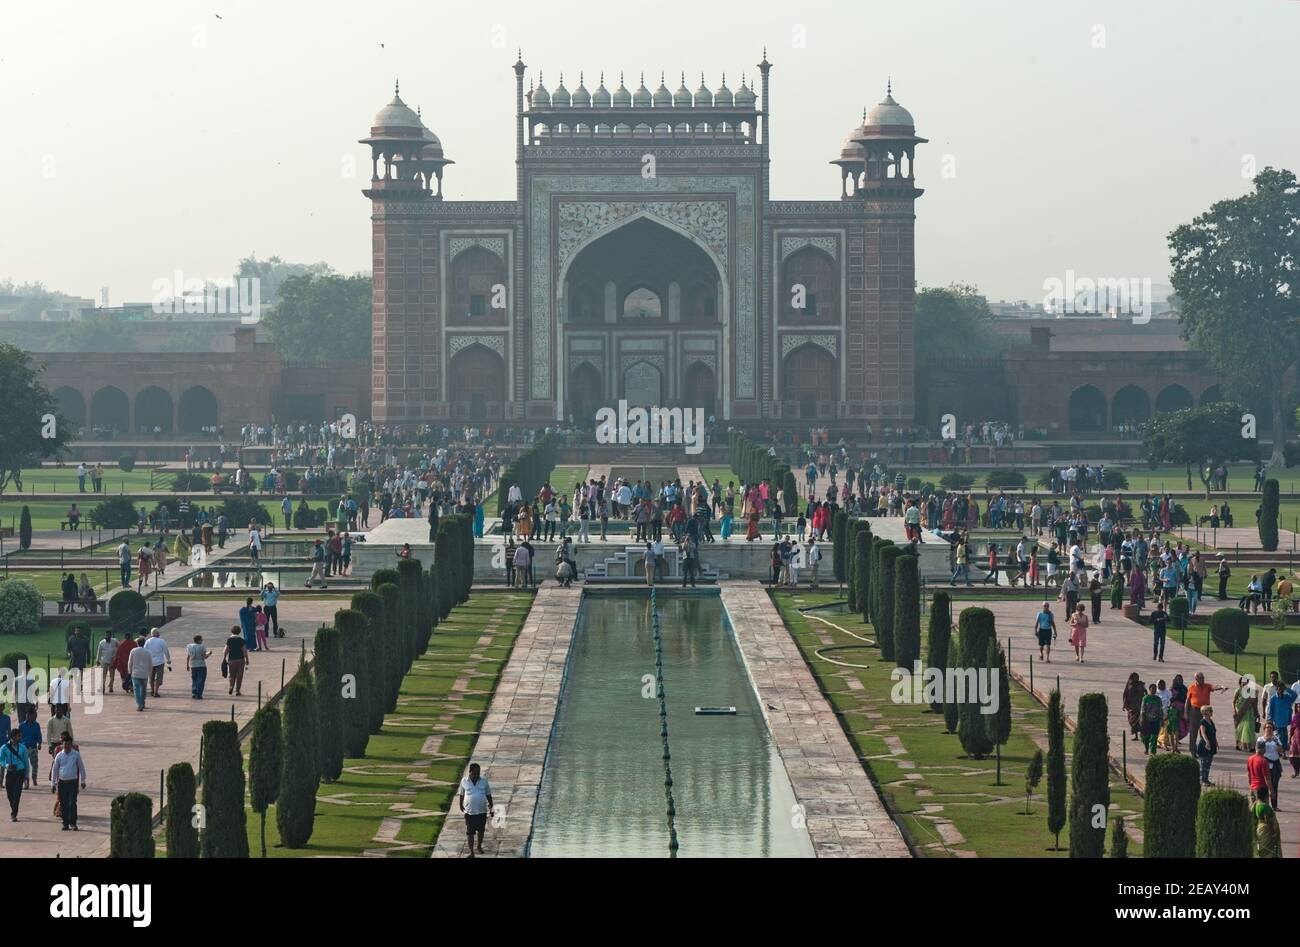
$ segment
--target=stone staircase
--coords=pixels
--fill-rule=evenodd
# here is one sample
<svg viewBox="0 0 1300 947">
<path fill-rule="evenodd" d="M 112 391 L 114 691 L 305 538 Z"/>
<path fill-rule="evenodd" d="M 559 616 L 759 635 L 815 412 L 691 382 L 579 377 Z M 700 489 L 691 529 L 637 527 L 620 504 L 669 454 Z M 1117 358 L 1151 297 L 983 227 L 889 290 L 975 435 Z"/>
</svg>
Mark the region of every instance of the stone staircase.
<svg viewBox="0 0 1300 947">
<path fill-rule="evenodd" d="M 644 547 L 637 545 L 627 545 L 623 550 L 594 563 L 583 570 L 582 579 L 588 583 L 621 583 L 645 581 L 644 562 Z M 659 582 L 681 581 L 682 572 L 678 548 L 665 546 L 663 567 L 659 575 Z M 720 572 L 701 559 L 697 581 L 703 583 L 713 583 L 729 578 L 727 573 Z"/>
</svg>

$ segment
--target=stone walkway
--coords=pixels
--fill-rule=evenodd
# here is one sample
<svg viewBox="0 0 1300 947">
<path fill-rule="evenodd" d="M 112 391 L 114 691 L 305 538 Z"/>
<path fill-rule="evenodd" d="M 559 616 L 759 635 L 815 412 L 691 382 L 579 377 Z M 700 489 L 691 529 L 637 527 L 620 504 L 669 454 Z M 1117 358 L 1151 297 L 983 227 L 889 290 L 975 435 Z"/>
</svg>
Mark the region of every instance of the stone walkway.
<svg viewBox="0 0 1300 947">
<path fill-rule="evenodd" d="M 1033 626 L 1040 603 L 1031 600 L 979 603 L 995 612 L 999 638 L 1005 646 L 1010 638 L 1010 668 L 1025 687 L 1029 689 L 1031 659 L 1033 667 L 1033 693 L 1045 702 L 1059 677 L 1065 710 L 1071 727 L 1081 694 L 1099 692 L 1106 696 L 1109 716 L 1110 754 L 1117 766 L 1126 759 L 1128 779 L 1141 791 L 1145 785 L 1145 757 L 1141 744 L 1131 739 L 1122 704 L 1122 693 L 1129 674 L 1135 670 L 1146 684 L 1181 674 L 1189 684 L 1198 671 L 1205 673 L 1207 683 L 1229 689 L 1214 693 L 1211 702 L 1221 718 L 1218 722 L 1220 751 L 1213 764 L 1211 780 L 1218 786 L 1246 791 L 1246 754 L 1233 748 L 1231 710 L 1237 676 L 1230 670 L 1177 642 L 1178 632 L 1171 628 L 1166 646 L 1164 664 L 1151 661 L 1151 628 L 1122 618 L 1122 614 L 1104 605 L 1101 625 L 1090 625 L 1084 664 L 1077 664 L 1067 640 L 1069 632 L 1056 607 L 1059 634 L 1050 664 L 1039 661 Z M 1297 857 L 1300 828 L 1300 780 L 1291 779 L 1285 762 L 1279 797 L 1284 856 Z M 1188 752 L 1188 741 L 1183 742 L 1183 751 Z"/>
<path fill-rule="evenodd" d="M 525 857 L 551 733 L 581 595 L 579 588 L 544 587 L 538 592 L 501 677 L 472 754 L 492 783 L 496 817 L 484 838 L 486 857 Z M 462 857 L 467 854 L 465 826 L 453 799 L 451 813 L 438 838 L 432 857 Z"/>
<path fill-rule="evenodd" d="M 220 655 L 232 624 L 236 624 L 239 602 L 186 602 L 184 617 L 162 627 L 172 655 L 173 671 L 165 677 L 161 699 L 148 698 L 146 711 L 137 713 L 134 700 L 115 693 L 98 695 L 101 703 L 97 713 L 92 704 L 72 704 L 74 732 L 88 771 L 88 788 L 79 796 L 79 833 L 61 832 L 60 821 L 51 816 L 53 804 L 48 784 L 50 757 L 41 752 L 38 787 L 24 793 L 18 824 L 7 823 L 0 845 L 0 859 L 15 857 L 94 857 L 108 854 L 109 805 L 114 797 L 129 790 L 145 793 L 154 800 L 154 813 L 158 812 L 159 774 L 177 762 L 188 760 L 197 769 L 201 726 L 210 719 L 230 719 L 233 704 L 235 721 L 242 727 L 257 709 L 259 682 L 264 701 L 280 690 L 282 661 L 286 682 L 295 672 L 304 643 L 309 652 L 316 629 L 346 605 L 346 598 L 297 598 L 281 600 L 280 610 L 287 638 L 273 639 L 270 652 L 254 654 L 244 680 L 242 697 L 228 696 L 220 671 Z M 199 633 L 213 655 L 208 661 L 209 673 L 204 701 L 191 700 L 184 648 Z M 44 727 L 49 713 L 42 706 L 39 719 Z"/>
<path fill-rule="evenodd" d="M 722 582 L 720 593 L 774 740 L 784 762 L 818 857 L 910 857 L 909 849 L 853 749 L 769 596 L 757 582 Z"/>
</svg>

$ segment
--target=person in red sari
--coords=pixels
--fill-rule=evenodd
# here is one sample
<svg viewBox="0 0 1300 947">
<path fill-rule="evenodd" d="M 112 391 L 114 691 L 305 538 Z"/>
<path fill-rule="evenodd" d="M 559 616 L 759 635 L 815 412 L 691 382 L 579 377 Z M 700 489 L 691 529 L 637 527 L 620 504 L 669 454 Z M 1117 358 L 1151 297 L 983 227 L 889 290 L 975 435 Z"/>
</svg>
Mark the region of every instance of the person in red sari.
<svg viewBox="0 0 1300 947">
<path fill-rule="evenodd" d="M 759 528 L 760 513 L 758 509 L 751 507 L 748 518 L 746 541 L 752 541 L 757 539 L 761 540 L 761 534 Z"/>
</svg>

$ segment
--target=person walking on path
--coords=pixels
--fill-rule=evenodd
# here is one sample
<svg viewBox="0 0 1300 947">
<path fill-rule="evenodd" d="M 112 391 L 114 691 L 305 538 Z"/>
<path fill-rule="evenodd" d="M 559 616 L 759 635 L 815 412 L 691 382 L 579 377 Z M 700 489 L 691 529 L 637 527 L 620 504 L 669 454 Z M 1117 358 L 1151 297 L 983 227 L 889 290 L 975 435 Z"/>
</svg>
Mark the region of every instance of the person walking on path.
<svg viewBox="0 0 1300 947">
<path fill-rule="evenodd" d="M 1196 754 L 1197 741 L 1201 718 L 1204 710 L 1209 708 L 1214 690 L 1226 691 L 1226 687 L 1214 687 L 1206 682 L 1204 672 L 1196 672 L 1193 682 L 1188 688 L 1187 711 L 1188 731 L 1191 735 L 1193 753 Z"/>
<path fill-rule="evenodd" d="M 211 656 L 211 651 L 204 647 L 202 635 L 195 635 L 191 644 L 186 647 L 186 669 L 190 673 L 192 684 L 192 699 L 202 699 L 206 681 L 207 672 L 206 659 Z"/>
<path fill-rule="evenodd" d="M 1122 698 L 1122 706 L 1125 712 L 1132 737 L 1138 740 L 1140 731 L 1141 717 L 1141 707 L 1145 692 L 1145 687 L 1136 671 L 1131 673 L 1125 686 Z"/>
<path fill-rule="evenodd" d="M 1144 746 L 1145 755 L 1149 756 L 1157 752 L 1158 742 L 1161 726 L 1164 716 L 1164 703 L 1157 691 L 1157 684 L 1147 684 L 1147 692 L 1142 701 L 1140 715 L 1140 737 Z"/>
<path fill-rule="evenodd" d="M 255 623 L 255 612 L 252 598 L 247 596 L 245 604 L 239 611 L 238 618 L 243 637 L 249 651 L 257 650 Z"/>
<path fill-rule="evenodd" d="M 1248 677 L 1241 677 L 1233 699 L 1233 716 L 1236 748 L 1247 753 L 1252 752 L 1257 738 L 1257 724 L 1256 701 L 1253 682 Z"/>
<path fill-rule="evenodd" d="M 1084 654 L 1087 642 L 1087 633 L 1089 622 L 1083 603 L 1079 603 L 1071 617 L 1071 632 L 1069 640 L 1075 652 L 1077 663 L 1084 663 Z"/>
<path fill-rule="evenodd" d="M 77 831 L 77 803 L 79 789 L 86 789 L 87 774 L 83 761 L 70 733 L 63 736 L 62 748 L 54 758 L 51 768 L 51 792 L 57 795 L 58 802 L 63 831 Z"/>
<path fill-rule="evenodd" d="M 172 669 L 170 651 L 158 628 L 153 628 L 150 633 L 150 637 L 145 641 L 144 647 L 151 659 L 150 683 L 151 687 L 151 696 L 156 698 L 161 696 L 160 691 L 164 676 L 164 667 L 169 673 Z"/>
<path fill-rule="evenodd" d="M 22 734 L 19 728 L 9 729 L 7 742 L 0 749 L 0 768 L 11 812 L 11 821 L 17 823 L 22 791 L 30 786 L 31 764 L 28 752 L 22 741 Z"/>
<path fill-rule="evenodd" d="M 121 588 L 129 588 L 131 579 L 131 570 L 133 558 L 128 540 L 125 537 L 122 542 L 117 548 L 117 556 L 120 573 Z"/>
<path fill-rule="evenodd" d="M 1270 767 L 1266 755 L 1266 743 L 1264 737 L 1259 737 L 1255 745 L 1255 751 L 1247 760 L 1247 775 L 1249 789 L 1262 801 L 1266 802 L 1272 797 Z"/>
<path fill-rule="evenodd" d="M 1050 601 L 1043 601 L 1042 608 L 1035 618 L 1035 632 L 1040 652 L 1040 659 L 1050 663 L 1050 657 L 1051 645 L 1057 634 L 1054 614 L 1052 613 Z"/>
<path fill-rule="evenodd" d="M 232 626 L 229 637 L 226 641 L 222 659 L 228 675 L 228 694 L 241 695 L 243 677 L 250 660 L 248 653 L 248 646 L 239 626 Z"/>
<path fill-rule="evenodd" d="M 120 644 L 114 639 L 112 629 L 107 629 L 104 634 L 104 638 L 99 644 L 97 654 L 97 664 L 102 672 L 101 693 L 113 693 L 115 684 L 114 663 Z"/>
<path fill-rule="evenodd" d="M 1278 790 L 1282 767 L 1281 759 L 1286 751 L 1286 746 L 1279 739 L 1272 721 L 1267 721 L 1264 725 L 1264 730 L 1261 738 L 1264 743 L 1264 757 L 1269 769 L 1268 787 L 1270 795 L 1270 801 L 1275 811 L 1280 811 L 1278 800 Z"/>
<path fill-rule="evenodd" d="M 153 664 L 153 659 L 145 645 L 145 638 L 142 636 L 135 640 L 136 646 L 130 653 L 128 657 L 128 664 L 133 692 L 137 705 L 137 712 L 145 711 L 146 701 L 146 692 L 152 676 Z"/>
<path fill-rule="evenodd" d="M 1256 821 L 1256 847 L 1255 858 L 1282 858 L 1281 832 L 1275 811 L 1269 804 L 1267 790 L 1261 789 L 1252 793 L 1255 800 L 1253 811 Z"/>
<path fill-rule="evenodd" d="M 37 720 L 37 712 L 34 705 L 28 705 L 25 713 L 25 717 L 19 725 L 21 740 L 28 757 L 30 773 L 34 774 L 39 772 L 39 764 L 40 752 L 43 736 L 42 728 Z"/>
<path fill-rule="evenodd" d="M 490 785 L 487 779 L 481 776 L 481 768 L 476 762 L 469 765 L 468 775 L 461 780 L 458 796 L 459 809 L 465 816 L 468 841 L 469 857 L 484 853 L 483 842 L 488 815 L 494 815 L 494 807 Z"/>
<path fill-rule="evenodd" d="M 129 666 L 130 654 L 136 647 L 136 643 L 130 632 L 123 632 L 123 638 L 116 651 L 114 662 L 114 667 L 121 679 L 121 687 L 124 694 L 130 697 L 132 693 L 130 667 Z"/>
<path fill-rule="evenodd" d="M 1213 708 L 1207 705 L 1202 710 L 1198 720 L 1198 729 L 1193 738 L 1193 751 L 1199 762 L 1200 768 L 1200 779 L 1202 787 L 1212 787 L 1209 776 L 1213 758 L 1218 753 L 1217 733 L 1213 717 Z"/>
<path fill-rule="evenodd" d="M 1151 618 L 1153 633 L 1153 661 L 1163 663 L 1167 632 L 1168 615 L 1161 602 L 1157 601 L 1156 609 L 1151 613 Z"/>
</svg>

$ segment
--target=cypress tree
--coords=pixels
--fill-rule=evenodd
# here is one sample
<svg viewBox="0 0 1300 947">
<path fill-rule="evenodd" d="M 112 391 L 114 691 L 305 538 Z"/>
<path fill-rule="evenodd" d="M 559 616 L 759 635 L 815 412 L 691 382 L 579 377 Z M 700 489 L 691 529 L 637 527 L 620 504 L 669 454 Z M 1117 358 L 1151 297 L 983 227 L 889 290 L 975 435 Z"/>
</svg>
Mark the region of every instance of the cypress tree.
<svg viewBox="0 0 1300 947">
<path fill-rule="evenodd" d="M 432 635 L 439 622 L 438 613 L 438 598 L 439 594 L 438 587 L 440 580 L 435 569 L 431 568 L 427 573 L 428 584 L 425 604 L 427 629 L 425 633 L 423 651 L 427 651 Z"/>
<path fill-rule="evenodd" d="M 1279 538 L 1278 527 L 1279 501 L 1279 482 L 1274 478 L 1268 478 L 1264 484 L 1261 499 L 1258 528 L 1262 549 L 1266 551 L 1275 551 L 1278 547 Z"/>
<path fill-rule="evenodd" d="M 1117 816 L 1112 824 L 1110 858 L 1128 858 L 1128 838 L 1125 829 L 1123 816 Z"/>
<path fill-rule="evenodd" d="M 845 560 L 846 550 L 846 532 L 848 520 L 847 514 L 842 510 L 836 510 L 832 517 L 832 531 L 833 565 L 834 575 L 838 583 L 843 584 L 847 577 Z"/>
<path fill-rule="evenodd" d="M 276 808 L 276 819 L 282 844 L 291 849 L 302 848 L 310 840 L 314 827 L 314 812 L 320 777 L 317 702 L 311 677 L 302 665 L 285 690 L 283 702 L 283 764 Z"/>
<path fill-rule="evenodd" d="M 894 546 L 891 540 L 873 537 L 871 556 L 868 567 L 867 607 L 869 611 L 872 625 L 879 629 L 883 617 L 881 600 L 884 592 L 887 579 L 882 570 L 882 560 L 883 550 Z M 892 574 L 888 579 L 892 591 Z"/>
<path fill-rule="evenodd" d="M 110 816 L 110 858 L 153 858 L 155 854 L 155 845 L 152 832 L 152 800 L 146 795 L 135 791 L 116 796 L 111 803 Z"/>
<path fill-rule="evenodd" d="M 946 731 L 950 734 L 958 733 L 961 709 L 961 703 L 954 685 L 961 677 L 961 655 L 960 642 L 950 638 L 947 649 L 944 676 L 943 703 L 942 710 Z"/>
<path fill-rule="evenodd" d="M 867 610 L 865 606 L 865 595 L 860 593 L 865 592 L 867 585 L 866 577 L 871 538 L 870 534 L 865 531 L 858 531 L 855 540 L 855 553 L 853 559 L 855 578 L 854 586 L 858 593 L 856 597 L 856 609 L 862 616 L 864 622 L 868 620 Z"/>
<path fill-rule="evenodd" d="M 893 662 L 894 657 L 894 576 L 897 561 L 902 554 L 902 550 L 891 544 L 882 549 L 879 558 L 878 583 L 877 600 L 879 604 L 878 613 L 873 614 L 873 624 L 882 660 Z"/>
<path fill-rule="evenodd" d="M 963 610 L 959 617 L 959 631 L 960 671 L 967 686 L 959 704 L 958 734 L 964 751 L 970 758 L 983 759 L 995 748 L 990 733 L 989 716 L 983 713 L 977 695 L 972 693 L 971 684 L 979 674 L 986 671 L 990 644 L 995 642 L 995 622 L 993 613 L 986 608 L 970 607 Z"/>
<path fill-rule="evenodd" d="M 1066 823 L 1065 725 L 1061 695 L 1059 690 L 1052 690 L 1047 710 L 1047 735 L 1048 739 L 1047 774 L 1048 829 L 1055 837 L 1054 850 L 1060 850 L 1059 834 Z"/>
<path fill-rule="evenodd" d="M 355 759 L 363 757 L 368 741 L 372 711 L 374 702 L 369 691 L 373 688 L 372 670 L 369 663 L 367 619 L 363 613 L 350 609 L 341 609 L 334 615 L 334 625 L 339 631 L 342 649 L 342 703 L 344 756 Z"/>
<path fill-rule="evenodd" d="M 260 851 L 262 859 L 266 857 L 266 816 L 268 808 L 277 800 L 283 765 L 283 750 L 280 712 L 275 706 L 264 706 L 254 714 L 249 757 L 249 778 L 251 808 L 260 816 Z"/>
<path fill-rule="evenodd" d="M 233 721 L 211 720 L 203 724 L 200 780 L 202 787 L 203 823 L 200 838 L 201 855 L 205 858 L 247 858 L 249 854 L 244 803 L 245 777 L 237 727 Z"/>
<path fill-rule="evenodd" d="M 338 629 L 324 625 L 316 632 L 314 646 L 315 657 L 312 668 L 317 706 L 317 727 L 319 751 L 319 770 L 323 782 L 334 782 L 342 774 L 343 758 L 343 735 L 342 662 L 341 641 Z"/>
<path fill-rule="evenodd" d="M 401 596 L 401 634 L 406 655 L 408 668 L 419 653 L 420 619 L 422 613 L 421 564 L 414 560 L 402 560 L 398 566 L 399 579 L 398 586 Z"/>
<path fill-rule="evenodd" d="M 865 535 L 868 539 L 865 555 L 865 560 L 858 574 L 859 584 L 857 610 L 862 613 L 865 621 L 871 621 L 870 610 L 871 600 L 870 595 L 873 578 L 872 570 L 873 562 L 871 550 L 875 540 L 868 519 L 859 520 L 859 533 Z M 855 551 L 854 560 L 856 568 L 857 556 Z"/>
<path fill-rule="evenodd" d="M 1073 745 L 1073 760 L 1070 776 L 1072 793 L 1069 802 L 1069 834 L 1070 858 L 1099 858 L 1103 855 L 1106 837 L 1104 818 L 1098 827 L 1094 814 L 1100 805 L 1102 814 L 1107 813 L 1110 801 L 1107 720 L 1107 701 L 1102 693 L 1087 693 L 1079 698 L 1077 724 Z"/>
<path fill-rule="evenodd" d="M 461 534 L 461 542 L 462 566 L 461 570 L 462 592 L 459 601 L 463 603 L 468 601 L 471 593 L 474 575 L 474 566 L 475 544 L 472 517 L 466 514 L 460 514 L 458 518 Z"/>
<path fill-rule="evenodd" d="M 1025 775 L 1026 815 L 1031 813 L 1030 807 L 1032 795 L 1041 781 L 1044 773 L 1044 757 L 1041 749 L 1036 749 L 1028 765 Z"/>
<path fill-rule="evenodd" d="M 459 567 L 451 525 L 440 522 L 435 540 L 434 563 L 442 579 L 439 583 L 438 620 L 444 620 L 450 612 L 458 597 L 457 587 L 460 580 L 457 574 Z"/>
<path fill-rule="evenodd" d="M 849 611 L 861 611 L 858 602 L 856 587 L 857 583 L 856 562 L 857 549 L 856 540 L 858 533 L 857 520 L 849 520 L 846 526 L 846 533 L 844 554 L 845 558 L 844 573 L 846 604 Z"/>
<path fill-rule="evenodd" d="M 382 598 L 372 590 L 355 593 L 351 601 L 352 609 L 364 615 L 366 619 L 365 629 L 368 677 L 363 681 L 362 692 L 367 693 L 368 717 L 368 733 L 377 733 L 382 727 L 384 716 L 389 708 L 391 673 L 387 652 L 386 623 Z"/>
<path fill-rule="evenodd" d="M 196 778 L 192 765 L 187 762 L 178 762 L 168 769 L 166 782 L 167 790 L 166 823 L 166 854 L 168 858 L 198 858 L 200 853 L 198 831 L 194 823 L 196 796 Z"/>
<path fill-rule="evenodd" d="M 1146 791 L 1144 799 L 1144 858 L 1192 858 L 1197 852 L 1196 821 L 1200 791 L 1198 762 L 1193 756 L 1181 754 L 1149 756 L 1146 765 Z"/>
<path fill-rule="evenodd" d="M 28 506 L 24 504 L 21 509 L 20 513 L 19 536 L 20 548 L 25 551 L 30 549 L 32 540 L 32 517 Z"/>
<path fill-rule="evenodd" d="M 1234 789 L 1216 788 L 1203 791 L 1198 800 L 1196 828 L 1196 858 L 1252 858 L 1254 854 L 1255 819 L 1247 797 Z"/>
<path fill-rule="evenodd" d="M 995 785 L 1003 785 L 1001 778 L 1001 747 L 1007 743 L 1010 737 L 1012 725 L 1010 679 L 1006 664 L 1005 654 L 999 642 L 994 638 L 989 644 L 987 666 L 996 677 L 997 697 L 998 702 L 996 712 L 986 716 L 985 724 L 988 735 L 995 748 L 996 754 L 996 768 Z"/>
<path fill-rule="evenodd" d="M 894 604 L 894 658 L 896 666 L 911 671 L 920 658 L 919 561 L 917 556 L 905 554 L 898 557 L 894 565 L 895 583 L 893 598 Z"/>
<path fill-rule="evenodd" d="M 396 584 L 388 583 L 378 588 L 378 593 L 383 601 L 386 639 L 390 666 L 390 700 L 385 712 L 392 712 L 396 707 L 403 680 L 410 665 L 404 658 L 400 638 L 400 589 Z"/>
<path fill-rule="evenodd" d="M 927 667 L 938 669 L 942 672 L 947 667 L 949 646 L 951 634 L 951 598 L 946 591 L 936 591 L 933 596 L 929 615 L 927 639 Z M 943 709 L 943 701 L 930 704 L 932 712 L 941 713 Z"/>
</svg>

